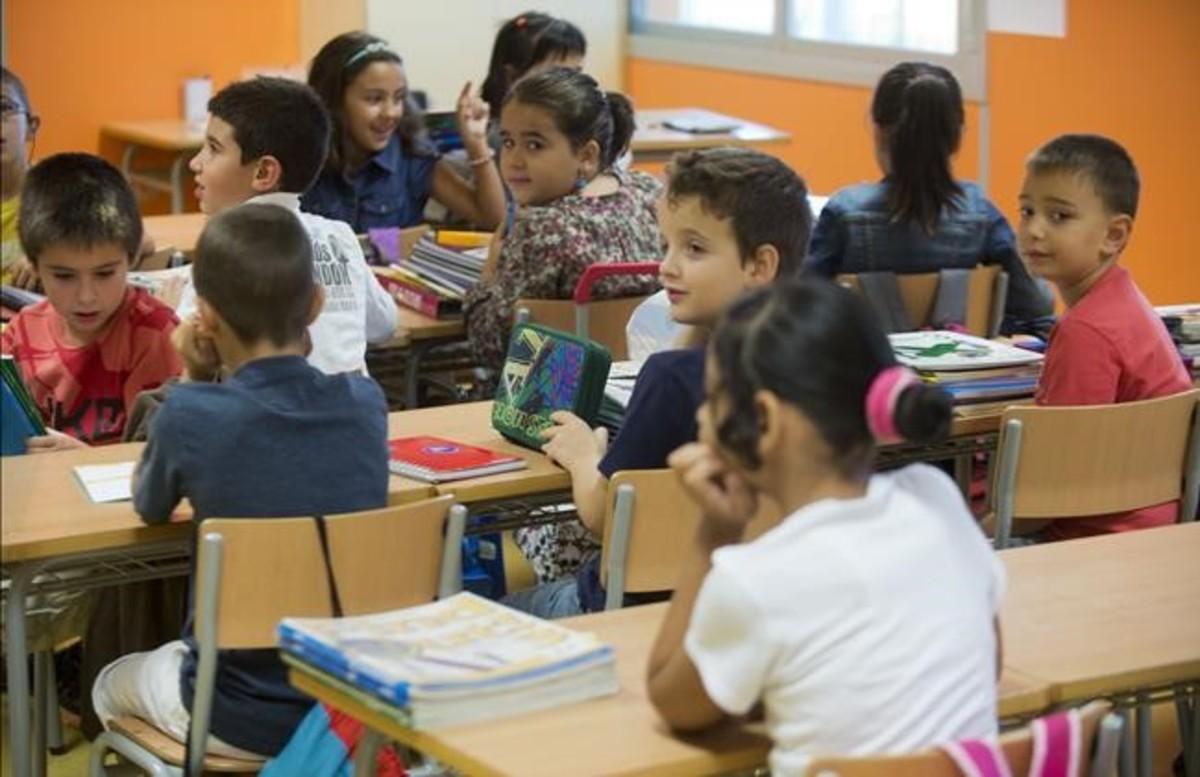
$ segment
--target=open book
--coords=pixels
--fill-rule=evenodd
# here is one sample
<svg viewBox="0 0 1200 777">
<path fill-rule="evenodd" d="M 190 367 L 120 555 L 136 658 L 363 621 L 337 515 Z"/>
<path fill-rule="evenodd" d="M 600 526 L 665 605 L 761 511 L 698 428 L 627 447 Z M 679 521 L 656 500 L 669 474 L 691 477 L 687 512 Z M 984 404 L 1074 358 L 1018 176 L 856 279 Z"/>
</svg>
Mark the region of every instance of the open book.
<svg viewBox="0 0 1200 777">
<path fill-rule="evenodd" d="M 962 333 L 938 330 L 891 333 L 888 337 L 896 357 L 902 364 L 923 371 L 943 371 L 988 369 L 1040 363 L 1043 359 L 1042 354 L 1009 345 Z"/>
</svg>

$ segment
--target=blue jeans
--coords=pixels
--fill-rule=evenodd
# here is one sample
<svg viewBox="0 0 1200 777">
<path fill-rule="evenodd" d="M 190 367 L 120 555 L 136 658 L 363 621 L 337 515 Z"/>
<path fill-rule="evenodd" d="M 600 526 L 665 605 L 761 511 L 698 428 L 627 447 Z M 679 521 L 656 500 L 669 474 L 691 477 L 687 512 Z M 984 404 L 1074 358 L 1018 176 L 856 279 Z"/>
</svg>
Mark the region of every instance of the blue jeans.
<svg viewBox="0 0 1200 777">
<path fill-rule="evenodd" d="M 501 603 L 518 610 L 546 619 L 555 619 L 582 614 L 583 610 L 580 604 L 576 579 L 573 575 L 565 578 L 509 594 L 501 599 Z"/>
</svg>

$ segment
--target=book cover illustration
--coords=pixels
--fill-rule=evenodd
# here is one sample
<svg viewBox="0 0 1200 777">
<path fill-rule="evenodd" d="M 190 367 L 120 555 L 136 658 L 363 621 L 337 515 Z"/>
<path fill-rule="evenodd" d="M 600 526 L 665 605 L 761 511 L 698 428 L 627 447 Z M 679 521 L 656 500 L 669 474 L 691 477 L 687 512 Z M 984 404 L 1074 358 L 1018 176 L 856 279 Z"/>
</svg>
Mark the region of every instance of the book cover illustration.
<svg viewBox="0 0 1200 777">
<path fill-rule="evenodd" d="M 533 439 L 550 424 L 549 415 L 556 410 L 574 410 L 581 387 L 586 351 L 581 343 L 551 336 L 545 331 L 524 325 L 515 329 L 501 377 L 496 397 L 496 421 Z"/>
<path fill-rule="evenodd" d="M 1038 363 L 1043 359 L 1042 354 L 962 333 L 946 331 L 918 331 L 888 334 L 889 340 L 897 359 L 907 366 L 924 371 L 983 369 Z"/>
</svg>

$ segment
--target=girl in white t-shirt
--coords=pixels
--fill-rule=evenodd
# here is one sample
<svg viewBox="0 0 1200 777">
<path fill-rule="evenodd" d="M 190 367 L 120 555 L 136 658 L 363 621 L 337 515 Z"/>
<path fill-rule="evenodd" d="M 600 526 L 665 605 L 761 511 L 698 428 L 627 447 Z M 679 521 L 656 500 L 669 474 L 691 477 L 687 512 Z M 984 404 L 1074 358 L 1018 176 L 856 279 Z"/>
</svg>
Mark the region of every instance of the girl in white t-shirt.
<svg viewBox="0 0 1200 777">
<path fill-rule="evenodd" d="M 878 442 L 932 441 L 949 430 L 950 398 L 896 363 L 885 335 L 862 299 L 826 280 L 806 278 L 770 286 L 734 304 L 710 339 L 706 375 L 707 402 L 700 410 L 700 442 L 679 448 L 669 461 L 704 514 L 695 542 L 696 553 L 685 568 L 651 657 L 648 674 L 649 696 L 667 723 L 676 730 L 697 730 L 763 705 L 773 748 L 769 759 L 773 775 L 800 774 L 817 754 L 875 754 L 913 750 L 947 740 L 995 734 L 999 643 L 994 624 L 1003 586 L 1003 570 L 950 479 L 936 468 L 915 464 L 890 473 L 872 474 L 874 447 Z M 744 527 L 755 514 L 760 496 L 773 500 L 787 515 L 779 525 L 751 542 L 741 543 Z"/>
</svg>

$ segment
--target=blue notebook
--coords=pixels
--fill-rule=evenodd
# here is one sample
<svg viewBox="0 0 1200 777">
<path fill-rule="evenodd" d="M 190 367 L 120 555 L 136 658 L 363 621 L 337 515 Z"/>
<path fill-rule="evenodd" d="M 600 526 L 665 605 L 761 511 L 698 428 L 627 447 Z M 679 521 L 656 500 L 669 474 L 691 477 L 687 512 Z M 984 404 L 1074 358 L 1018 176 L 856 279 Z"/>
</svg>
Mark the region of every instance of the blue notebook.
<svg viewBox="0 0 1200 777">
<path fill-rule="evenodd" d="M 10 386 L 8 380 L 0 381 L 2 393 L 2 413 L 0 413 L 0 455 L 18 455 L 26 453 L 26 440 L 31 436 L 45 433 L 44 429 L 39 429 L 29 417 L 17 396 Z"/>
</svg>

